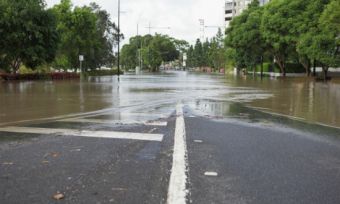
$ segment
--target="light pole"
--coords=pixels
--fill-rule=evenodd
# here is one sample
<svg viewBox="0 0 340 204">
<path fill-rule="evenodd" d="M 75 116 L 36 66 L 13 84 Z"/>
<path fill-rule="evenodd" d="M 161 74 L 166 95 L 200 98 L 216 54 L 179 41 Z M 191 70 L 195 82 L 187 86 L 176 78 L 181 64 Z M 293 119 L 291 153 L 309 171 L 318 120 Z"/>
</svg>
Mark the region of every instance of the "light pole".
<svg viewBox="0 0 340 204">
<path fill-rule="evenodd" d="M 200 27 L 200 35 L 202 36 L 200 36 L 202 43 L 204 41 L 205 35 L 205 20 L 203 19 L 199 19 Z"/>
<path fill-rule="evenodd" d="M 120 0 L 118 0 L 118 50 L 117 55 L 118 53 L 117 59 L 118 75 L 118 80 L 119 82 L 120 72 Z"/>
</svg>

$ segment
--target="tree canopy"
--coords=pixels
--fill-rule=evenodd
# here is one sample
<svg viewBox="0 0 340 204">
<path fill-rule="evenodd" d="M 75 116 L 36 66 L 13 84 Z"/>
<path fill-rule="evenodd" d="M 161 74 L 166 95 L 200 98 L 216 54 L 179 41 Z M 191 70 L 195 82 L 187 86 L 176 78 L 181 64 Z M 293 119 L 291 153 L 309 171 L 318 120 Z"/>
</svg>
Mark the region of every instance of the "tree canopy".
<svg viewBox="0 0 340 204">
<path fill-rule="evenodd" d="M 46 65 L 57 69 L 68 70 L 73 69 L 75 72 L 79 66 L 78 55 L 85 55 L 84 65 L 88 69 L 94 69 L 103 66 L 108 66 L 112 67 L 114 62 L 114 56 L 113 49 L 118 39 L 123 37 L 117 35 L 117 27 L 111 20 L 107 11 L 101 9 L 97 4 L 93 3 L 87 6 L 79 7 L 73 7 L 71 0 L 63 0 L 51 9 L 47 9 L 44 0 L 0 0 L 0 69 L 7 71 L 17 72 L 22 64 L 29 68 L 35 69 L 40 65 Z"/>
<path fill-rule="evenodd" d="M 223 68 L 226 60 L 225 53 L 226 55 L 224 44 L 224 36 L 221 29 L 219 28 L 217 33 L 214 37 L 209 40 L 209 39 L 202 43 L 200 39 L 197 39 L 195 45 L 191 46 L 187 49 L 188 62 L 187 63 L 189 67 L 203 67 L 207 66 L 212 67 L 217 69 L 222 68 Z"/>
<path fill-rule="evenodd" d="M 53 7 L 53 10 L 58 20 L 58 24 L 57 29 L 61 36 L 61 41 L 58 46 L 57 56 L 54 62 L 54 67 L 61 69 L 68 69 L 72 68 L 76 70 L 79 66 L 78 55 L 84 55 L 85 59 L 85 67 L 89 69 L 94 69 L 105 65 L 108 66 L 112 66 L 114 61 L 113 49 L 117 36 L 117 29 L 115 24 L 110 20 L 110 16 L 107 11 L 103 10 L 95 3 L 91 3 L 90 6 L 77 7 L 73 8 L 70 0 L 62 0 L 61 3 Z"/>
<path fill-rule="evenodd" d="M 57 46 L 59 39 L 58 33 L 56 29 L 56 19 L 51 10 L 46 10 L 45 7 L 44 1 L 40 0 L 18 0 L 14 1 L 10 0 L 2 0 L 0 3 L 0 37 L 0 68 L 16 73 L 22 63 L 32 68 L 36 68 L 39 64 L 48 63 L 54 60 Z"/>
<path fill-rule="evenodd" d="M 157 71 L 162 63 L 170 62 L 175 60 L 179 58 L 180 51 L 184 49 L 188 44 L 184 41 L 175 39 L 165 35 L 156 34 L 155 36 L 148 35 L 142 36 L 137 36 L 133 37 L 129 40 L 129 44 L 124 45 L 122 49 L 121 54 L 122 65 L 127 69 L 133 69 L 140 65 L 140 61 L 142 61 L 142 66 L 147 68 L 153 71 Z"/>
<path fill-rule="evenodd" d="M 262 7 L 259 7 L 259 2 L 253 1 L 249 6 L 249 8 L 240 15 L 233 20 L 230 25 L 226 32 L 227 36 L 225 42 L 227 47 L 235 50 L 235 52 L 232 52 L 231 58 L 235 61 L 237 65 L 252 67 L 255 71 L 255 66 L 260 60 L 263 55 L 265 47 L 265 42 L 263 38 L 262 34 L 260 30 L 261 22 L 263 11 Z"/>
<path fill-rule="evenodd" d="M 289 62 L 300 63 L 305 69 L 307 74 L 310 74 L 311 62 L 316 61 L 319 65 L 320 63 L 326 72 L 328 66 L 339 66 L 338 60 L 339 58 L 339 0 L 312 0 L 308 1 L 302 0 L 273 0 L 264 6 L 260 8 L 257 0 L 254 0 L 243 13 L 232 20 L 229 27 L 226 31 L 226 47 L 228 59 L 234 61 L 235 65 L 239 67 L 253 67 L 260 62 L 259 58 L 268 60 L 270 62 L 272 58 L 279 67 L 284 77 L 287 70 L 286 64 Z"/>
</svg>

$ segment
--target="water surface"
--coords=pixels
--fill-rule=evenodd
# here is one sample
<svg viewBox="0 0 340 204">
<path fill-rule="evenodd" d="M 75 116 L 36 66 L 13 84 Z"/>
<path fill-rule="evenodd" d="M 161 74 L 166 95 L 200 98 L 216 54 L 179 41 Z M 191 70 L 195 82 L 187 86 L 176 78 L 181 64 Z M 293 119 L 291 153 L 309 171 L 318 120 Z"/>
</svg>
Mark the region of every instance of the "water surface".
<svg viewBox="0 0 340 204">
<path fill-rule="evenodd" d="M 146 114 L 152 113 L 163 114 L 169 114 L 173 111 L 176 104 L 180 101 L 205 114 L 226 117 L 235 115 L 235 104 L 249 106 L 261 111 L 290 117 L 312 123 L 319 123 L 340 128 L 340 80 L 335 80 L 329 83 L 316 82 L 312 80 L 303 78 L 275 79 L 266 78 L 262 80 L 258 79 L 216 75 L 211 75 L 182 72 L 168 72 L 160 74 L 128 75 L 121 76 L 119 82 L 116 76 L 102 77 L 93 77 L 80 81 L 45 81 L 23 82 L 0 82 L 0 126 L 21 121 L 28 121 L 45 118 L 64 116 L 72 114 L 105 114 L 116 119 L 121 119 L 128 116 L 128 112 Z M 246 113 L 238 113 L 239 117 L 247 117 Z M 119 113 L 118 118 L 115 116 Z"/>
</svg>

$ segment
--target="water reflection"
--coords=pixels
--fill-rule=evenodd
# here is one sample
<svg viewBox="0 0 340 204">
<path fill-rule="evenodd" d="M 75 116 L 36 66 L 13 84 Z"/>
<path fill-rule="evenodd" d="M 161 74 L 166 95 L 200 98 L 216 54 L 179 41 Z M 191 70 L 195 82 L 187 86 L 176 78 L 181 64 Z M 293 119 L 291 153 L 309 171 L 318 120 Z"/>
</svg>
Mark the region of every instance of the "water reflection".
<svg viewBox="0 0 340 204">
<path fill-rule="evenodd" d="M 76 113 L 84 113 L 103 110 L 100 114 L 105 114 L 110 119 L 125 119 L 129 117 L 127 113 L 139 113 L 144 116 L 151 113 L 167 115 L 171 113 L 179 100 L 207 114 L 218 116 L 241 117 L 249 117 L 236 104 L 242 103 L 260 110 L 300 118 L 307 121 L 340 127 L 340 110 L 339 106 L 340 96 L 340 80 L 326 84 L 303 78 L 277 79 L 259 79 L 235 77 L 227 77 L 219 75 L 210 75 L 181 72 L 170 72 L 153 75 L 129 75 L 121 76 L 120 82 L 114 77 L 92 77 L 82 81 L 22 82 L 0 83 L 0 123 L 5 123 L 18 121 L 52 117 Z"/>
</svg>

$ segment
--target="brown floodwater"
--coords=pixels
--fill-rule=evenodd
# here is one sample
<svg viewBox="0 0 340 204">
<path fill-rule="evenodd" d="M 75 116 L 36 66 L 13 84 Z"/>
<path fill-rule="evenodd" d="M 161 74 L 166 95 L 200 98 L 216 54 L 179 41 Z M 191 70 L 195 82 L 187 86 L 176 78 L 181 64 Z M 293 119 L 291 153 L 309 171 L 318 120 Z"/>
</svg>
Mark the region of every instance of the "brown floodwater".
<svg viewBox="0 0 340 204">
<path fill-rule="evenodd" d="M 233 108 L 232 104 L 239 104 L 273 114 L 282 115 L 313 123 L 319 123 L 340 128 L 340 80 L 336 79 L 329 83 L 317 82 L 313 80 L 304 78 L 273 79 L 267 78 L 262 80 L 258 78 L 254 79 L 250 77 L 246 78 L 230 76 L 212 75 L 182 72 L 168 72 L 163 74 L 129 75 L 121 76 L 119 82 L 116 76 L 110 77 L 92 77 L 84 80 L 58 81 L 0 82 L 0 125 L 6 125 L 23 121 L 80 115 L 102 114 L 113 115 L 119 112 L 138 112 L 145 115 L 154 112 L 160 114 L 170 114 L 178 102 L 182 102 L 207 114 L 214 114 L 228 117 Z"/>
</svg>

